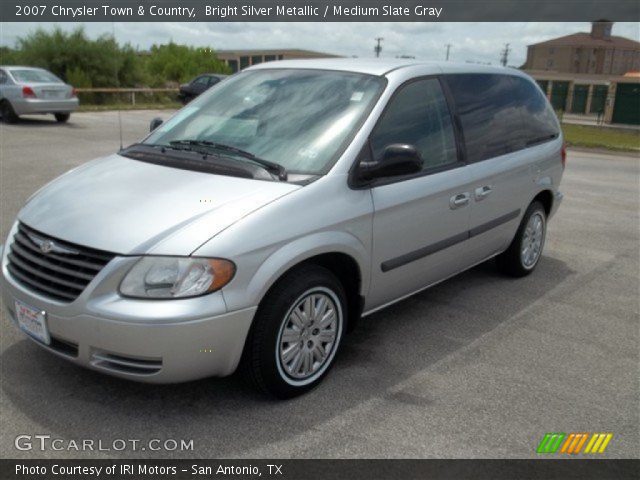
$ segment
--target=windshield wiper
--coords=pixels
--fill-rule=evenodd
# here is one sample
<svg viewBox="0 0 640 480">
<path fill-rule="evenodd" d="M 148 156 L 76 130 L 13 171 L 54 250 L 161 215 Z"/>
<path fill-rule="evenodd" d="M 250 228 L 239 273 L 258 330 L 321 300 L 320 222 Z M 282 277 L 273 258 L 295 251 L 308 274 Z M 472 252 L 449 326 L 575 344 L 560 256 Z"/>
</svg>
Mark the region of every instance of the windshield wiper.
<svg viewBox="0 0 640 480">
<path fill-rule="evenodd" d="M 169 142 L 170 146 L 180 148 L 195 146 L 196 147 L 206 147 L 231 153 L 247 159 L 263 167 L 268 171 L 276 174 L 279 180 L 283 181 L 287 181 L 287 172 L 284 166 L 258 157 L 250 152 L 231 146 L 215 142 L 204 140 L 198 140 L 187 139 L 183 140 L 174 140 Z"/>
</svg>

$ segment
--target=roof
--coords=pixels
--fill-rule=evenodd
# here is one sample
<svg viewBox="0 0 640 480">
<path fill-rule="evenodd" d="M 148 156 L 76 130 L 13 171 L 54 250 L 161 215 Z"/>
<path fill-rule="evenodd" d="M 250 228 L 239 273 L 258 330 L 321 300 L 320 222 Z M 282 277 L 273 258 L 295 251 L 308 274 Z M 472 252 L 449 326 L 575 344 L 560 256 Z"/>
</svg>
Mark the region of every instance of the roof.
<svg viewBox="0 0 640 480">
<path fill-rule="evenodd" d="M 285 48 L 283 49 L 240 49 L 236 50 L 232 49 L 228 50 L 217 50 L 214 52 L 218 55 L 232 55 L 234 56 L 249 55 L 305 55 L 321 57 L 339 57 L 338 55 L 302 49 L 297 49 Z"/>
<path fill-rule="evenodd" d="M 422 61 L 410 59 L 372 59 L 350 58 L 325 58 L 321 59 L 305 59 L 285 60 L 262 63 L 244 70 L 271 69 L 284 69 L 288 68 L 295 69 L 311 69 L 344 71 L 381 76 L 395 70 L 417 66 L 431 67 L 433 74 L 446 73 L 480 72 L 489 73 L 505 73 L 518 74 L 516 70 L 510 68 L 489 66 L 464 63 L 437 61 Z"/>
<path fill-rule="evenodd" d="M 39 67 L 28 66 L 14 65 L 0 65 L 0 68 L 11 70 L 11 69 L 15 69 L 36 70 L 45 70 L 46 72 L 46 69 Z"/>
<path fill-rule="evenodd" d="M 612 35 L 609 39 L 593 38 L 590 33 L 581 32 L 572 34 L 556 38 L 546 41 L 530 45 L 531 46 L 573 46 L 596 47 L 631 49 L 640 49 L 640 42 L 628 38 Z"/>
</svg>

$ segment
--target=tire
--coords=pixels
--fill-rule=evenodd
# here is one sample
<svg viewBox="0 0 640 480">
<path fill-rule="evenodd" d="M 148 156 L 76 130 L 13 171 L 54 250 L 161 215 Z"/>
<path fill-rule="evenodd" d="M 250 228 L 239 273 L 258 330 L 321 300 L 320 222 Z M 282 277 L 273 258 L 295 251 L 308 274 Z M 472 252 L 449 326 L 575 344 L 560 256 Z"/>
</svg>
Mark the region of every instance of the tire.
<svg viewBox="0 0 640 480">
<path fill-rule="evenodd" d="M 497 256 L 497 264 L 499 269 L 503 272 L 514 277 L 522 277 L 531 273 L 536 267 L 541 257 L 545 242 L 546 232 L 546 212 L 542 204 L 537 201 L 533 201 L 529 206 L 523 217 L 523 218 L 514 238 L 506 251 Z"/>
<path fill-rule="evenodd" d="M 55 114 L 54 114 L 56 121 L 60 123 L 64 123 L 68 121 L 70 117 L 70 114 L 68 113 L 57 113 Z"/>
<path fill-rule="evenodd" d="M 252 387 L 261 392 L 281 399 L 295 397 L 308 391 L 320 383 L 332 366 L 345 329 L 347 306 L 346 297 L 342 284 L 328 269 L 314 265 L 306 265 L 292 271 L 279 280 L 261 302 L 246 342 L 240 369 L 242 374 Z M 314 313 L 307 317 L 304 312 Z M 287 343 L 287 336 L 293 341 Z M 326 318 L 321 324 L 321 318 Z"/>
<path fill-rule="evenodd" d="M 0 114 L 4 122 L 9 123 L 15 123 L 19 120 L 19 116 L 15 112 L 12 106 L 9 101 L 3 100 L 0 104 Z"/>
</svg>

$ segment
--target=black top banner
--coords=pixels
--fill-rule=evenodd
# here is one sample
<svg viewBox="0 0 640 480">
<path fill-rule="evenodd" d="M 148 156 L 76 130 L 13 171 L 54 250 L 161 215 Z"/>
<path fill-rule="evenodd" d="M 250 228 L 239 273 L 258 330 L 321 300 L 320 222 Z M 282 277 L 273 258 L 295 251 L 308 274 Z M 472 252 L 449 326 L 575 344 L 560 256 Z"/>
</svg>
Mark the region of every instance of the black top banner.
<svg viewBox="0 0 640 480">
<path fill-rule="evenodd" d="M 613 21 L 640 21 L 640 2 L 636 0 L 604 1 L 600 0 L 378 0 L 101 0 L 1 0 L 0 5 L 0 19 L 4 22 L 35 22 L 39 21 L 58 22 L 169 22 L 265 22 L 269 21 L 298 22 L 500 22 L 525 21 L 556 22 L 608 20 Z"/>
</svg>

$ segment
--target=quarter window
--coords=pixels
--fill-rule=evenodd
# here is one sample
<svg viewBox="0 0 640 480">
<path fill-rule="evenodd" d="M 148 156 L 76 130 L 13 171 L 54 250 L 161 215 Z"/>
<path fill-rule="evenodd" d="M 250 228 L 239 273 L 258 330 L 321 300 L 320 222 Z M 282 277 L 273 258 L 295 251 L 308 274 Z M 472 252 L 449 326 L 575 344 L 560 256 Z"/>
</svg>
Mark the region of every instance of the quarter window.
<svg viewBox="0 0 640 480">
<path fill-rule="evenodd" d="M 457 162 L 457 158 L 453 128 L 449 110 L 438 79 L 426 79 L 412 82 L 402 87 L 392 98 L 371 137 L 371 142 L 374 158 L 378 160 L 382 158 L 385 148 L 392 144 L 406 144 L 413 145 L 418 151 L 423 161 L 423 170 L 429 170 Z"/>
<path fill-rule="evenodd" d="M 525 147 L 554 138 L 559 134 L 559 126 L 555 115 L 545 97 L 535 84 L 521 77 L 512 77 L 511 79 L 515 86 L 515 90 L 514 94 L 520 106 L 521 119 L 522 123 L 522 133 Z"/>
</svg>

